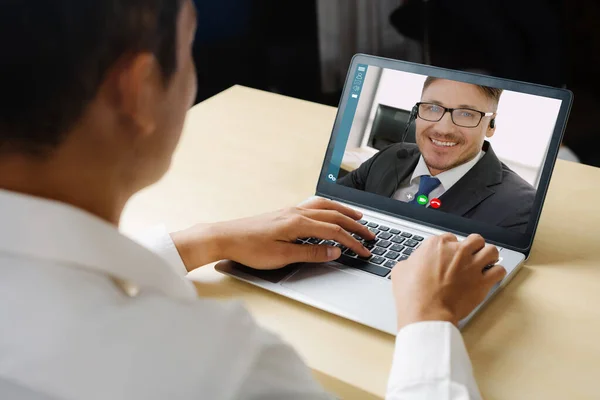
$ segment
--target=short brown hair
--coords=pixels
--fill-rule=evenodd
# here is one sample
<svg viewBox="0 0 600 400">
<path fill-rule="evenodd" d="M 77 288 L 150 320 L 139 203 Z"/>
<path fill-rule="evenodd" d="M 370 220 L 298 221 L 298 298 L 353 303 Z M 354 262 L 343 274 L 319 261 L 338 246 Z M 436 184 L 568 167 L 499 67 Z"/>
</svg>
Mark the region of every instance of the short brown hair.
<svg viewBox="0 0 600 400">
<path fill-rule="evenodd" d="M 503 92 L 503 89 L 496 88 L 485 86 L 475 85 L 485 96 L 494 101 L 496 105 L 498 104 L 501 96 Z M 425 81 L 423 88 L 424 92 L 433 82 L 442 78 L 433 77 L 429 76 Z"/>
<path fill-rule="evenodd" d="M 138 52 L 148 52 L 154 54 L 162 70 L 163 78 L 166 84 L 177 68 L 176 42 L 178 16 L 185 0 L 0 0 L 0 46 L 2 53 L 0 65 L 0 152 L 15 151 L 37 154 L 46 153 L 58 146 L 92 101 L 111 67 L 122 56 Z"/>
</svg>

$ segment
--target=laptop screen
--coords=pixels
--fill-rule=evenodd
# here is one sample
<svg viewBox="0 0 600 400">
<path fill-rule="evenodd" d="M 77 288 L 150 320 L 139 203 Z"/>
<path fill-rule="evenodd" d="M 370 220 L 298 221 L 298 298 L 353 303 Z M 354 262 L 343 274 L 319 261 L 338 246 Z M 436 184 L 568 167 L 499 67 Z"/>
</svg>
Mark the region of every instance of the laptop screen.
<svg viewBox="0 0 600 400">
<path fill-rule="evenodd" d="M 532 221 L 536 221 L 535 202 L 545 161 L 561 109 L 562 99 L 554 98 L 478 84 L 359 63 L 350 72 L 346 86 L 343 113 L 339 117 L 328 164 L 324 169 L 328 182 L 407 204 L 406 210 L 426 209 L 428 213 L 446 213 L 519 234 L 525 234 Z"/>
</svg>

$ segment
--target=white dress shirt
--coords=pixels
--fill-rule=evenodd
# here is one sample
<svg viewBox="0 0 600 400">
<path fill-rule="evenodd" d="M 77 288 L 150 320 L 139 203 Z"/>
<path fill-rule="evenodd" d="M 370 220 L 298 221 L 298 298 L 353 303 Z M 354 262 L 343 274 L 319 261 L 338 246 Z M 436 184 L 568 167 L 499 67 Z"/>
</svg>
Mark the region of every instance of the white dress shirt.
<svg viewBox="0 0 600 400">
<path fill-rule="evenodd" d="M 186 270 L 165 228 L 157 229 L 134 241 L 124 236 L 113 226 L 83 211 L 64 204 L 0 190 L 0 398 L 69 400 L 99 399 L 198 399 L 217 400 L 250 399 L 321 399 L 332 398 L 314 380 L 310 371 L 293 349 L 279 338 L 259 327 L 240 303 L 198 298 L 192 283 L 184 277 Z M 471 365 L 459 331 L 447 322 L 427 322 L 407 326 L 398 333 L 387 399 L 479 399 L 480 395 L 472 374 Z M 152 252 L 141 244 L 152 247 Z"/>
<path fill-rule="evenodd" d="M 468 162 L 449 170 L 442 172 L 434 177 L 439 179 L 441 184 L 428 195 L 429 199 L 439 198 L 455 184 L 474 167 L 481 158 L 486 154 L 482 150 L 477 156 Z M 408 202 L 412 201 L 418 192 L 421 176 L 432 176 L 421 154 L 417 165 L 411 176 L 403 181 L 399 186 L 398 190 L 394 193 L 393 198 L 404 202 Z M 429 207 L 429 203 L 425 206 Z"/>
</svg>

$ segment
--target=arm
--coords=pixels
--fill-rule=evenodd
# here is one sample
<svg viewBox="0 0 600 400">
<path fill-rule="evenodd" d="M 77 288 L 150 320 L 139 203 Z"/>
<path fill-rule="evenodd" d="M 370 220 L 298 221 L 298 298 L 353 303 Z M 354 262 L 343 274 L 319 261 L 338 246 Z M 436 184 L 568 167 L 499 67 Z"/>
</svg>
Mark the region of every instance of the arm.
<svg viewBox="0 0 600 400">
<path fill-rule="evenodd" d="M 397 336 L 395 354 L 386 395 L 386 400 L 481 400 L 480 395 L 472 373 L 471 364 L 458 329 L 448 322 L 420 322 L 404 327 Z M 236 398 L 253 399 L 279 399 L 302 400 L 333 399 L 314 379 L 310 370 L 292 348 L 273 335 L 264 333 L 261 348 L 239 390 Z"/>
<path fill-rule="evenodd" d="M 356 220 L 363 218 L 361 213 L 327 199 L 315 198 L 297 207 L 255 217 L 210 224 L 199 224 L 185 230 L 168 234 L 163 224 L 156 226 L 133 239 L 162 257 L 179 272 L 184 275 L 199 267 L 226 259 L 236 261 L 256 269 L 276 269 L 295 262 L 328 262 L 340 257 L 340 249 L 324 245 L 313 246 L 294 243 L 296 239 L 303 237 L 316 237 L 326 240 L 333 240 L 366 257 L 371 253 L 350 233 L 355 233 L 369 240 L 376 236 Z"/>
<path fill-rule="evenodd" d="M 459 331 L 455 326 L 483 301 L 492 286 L 505 276 L 503 267 L 495 266 L 483 273 L 483 268 L 498 260 L 498 251 L 495 246 L 486 245 L 480 235 L 471 235 L 460 244 L 454 235 L 446 234 L 426 240 L 409 260 L 398 263 L 392 273 L 393 288 L 395 296 L 399 332 L 397 336 L 393 363 L 386 396 L 386 400 L 480 400 L 481 396 L 474 378 L 470 361 Z M 274 342 L 261 353 L 240 393 L 245 393 L 249 399 L 279 398 L 294 399 L 320 399 L 324 396 L 316 387 L 302 363 L 285 345 Z"/>
<path fill-rule="evenodd" d="M 398 263 L 392 271 L 393 290 L 396 304 L 398 329 L 393 365 L 388 386 L 387 400 L 414 399 L 465 400 L 482 398 L 473 376 L 471 364 L 462 339 L 456 325 L 471 313 L 473 309 L 483 301 L 493 286 L 505 276 L 505 269 L 497 265 L 483 272 L 484 267 L 495 263 L 499 256 L 496 246 L 487 245 L 480 235 L 472 235 L 459 244 L 456 237 L 449 233 L 426 240 L 409 259 Z"/>
<path fill-rule="evenodd" d="M 341 252 L 339 248 L 328 245 L 308 245 L 295 243 L 297 239 L 311 237 L 338 242 L 365 257 L 370 256 L 370 251 L 350 234 L 354 233 L 371 241 L 375 236 L 368 228 L 355 221 L 362 218 L 362 214 L 340 204 L 324 198 L 315 198 L 297 207 L 281 210 L 276 212 L 249 218 L 212 224 L 198 225 L 186 230 L 171 234 L 173 241 L 188 271 L 221 260 L 232 260 L 256 269 L 277 269 L 296 262 L 325 262 L 334 260 L 340 257 Z"/>
<path fill-rule="evenodd" d="M 436 321 L 413 323 L 401 329 L 397 336 L 393 363 L 388 386 L 386 400 L 409 399 L 413 400 L 422 399 L 455 400 L 482 399 L 473 375 L 471 363 L 460 333 L 454 325 L 448 322 Z"/>
<path fill-rule="evenodd" d="M 388 388 L 387 400 L 412 399 L 477 399 L 481 398 L 472 374 L 470 362 L 459 332 L 454 326 L 482 302 L 492 286 L 504 277 L 503 267 L 496 266 L 482 273 L 483 267 L 491 264 L 499 257 L 495 246 L 486 246 L 481 236 L 473 235 L 459 244 L 453 235 L 447 234 L 426 240 L 409 260 L 401 262 L 393 269 L 392 278 L 396 304 L 399 332 L 397 336 L 394 360 Z M 299 357 L 286 345 L 274 336 L 267 336 L 261 346 L 250 373 L 244 380 L 239 393 L 246 393 L 245 398 L 326 399 L 327 395 L 312 378 L 309 371 Z M 266 241 L 259 242 L 256 248 L 243 248 L 243 252 L 258 252 L 259 254 L 239 256 L 258 263 L 275 258 L 272 249 L 282 244 L 275 239 L 285 231 L 293 236 L 306 234 L 299 229 L 297 214 L 293 214 L 292 225 L 284 224 L 278 229 L 271 229 L 277 236 L 270 236 L 270 230 L 264 227 L 248 236 L 248 229 L 257 225 L 255 220 L 243 227 L 241 237 L 247 242 L 249 238 L 267 237 Z M 281 247 L 284 257 L 307 257 L 306 249 L 314 249 L 320 246 L 306 246 L 283 243 L 301 248 L 297 254 L 289 247 Z M 273 226 L 291 214 L 278 214 L 275 220 L 266 220 Z M 331 203 L 315 203 L 321 206 L 335 207 Z M 316 229 L 319 224 L 311 226 L 309 222 L 308 229 Z M 290 259 L 275 260 L 290 264 Z M 166 247 L 173 252 L 174 245 Z M 271 247 L 265 252 L 261 247 Z M 200 235 L 203 242 L 207 235 Z"/>
<path fill-rule="evenodd" d="M 183 275 L 187 275 L 188 271 L 184 263 L 181 258 L 177 248 L 171 235 L 168 234 L 165 226 L 161 224 L 153 227 L 131 238 L 148 249 L 160 256 L 179 273 Z"/>
</svg>

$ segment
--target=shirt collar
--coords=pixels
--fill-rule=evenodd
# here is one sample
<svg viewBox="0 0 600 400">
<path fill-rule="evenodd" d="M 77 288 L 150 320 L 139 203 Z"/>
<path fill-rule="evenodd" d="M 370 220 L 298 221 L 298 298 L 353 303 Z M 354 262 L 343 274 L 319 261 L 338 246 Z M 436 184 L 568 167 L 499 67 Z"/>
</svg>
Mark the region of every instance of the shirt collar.
<svg viewBox="0 0 600 400">
<path fill-rule="evenodd" d="M 138 286 L 141 290 L 154 289 L 175 298 L 186 299 L 196 298 L 196 293 L 192 283 L 175 272 L 161 257 L 120 233 L 116 227 L 93 215 L 75 207 L 59 202 L 1 190 L 0 192 L 0 252 L 21 257 L 44 260 L 71 267 L 80 268 L 110 276 L 118 282 L 123 281 Z"/>
<path fill-rule="evenodd" d="M 444 191 L 447 191 L 463 177 L 470 169 L 474 167 L 481 158 L 486 154 L 483 150 L 478 155 L 468 162 L 447 171 L 445 171 L 435 176 L 440 181 Z M 415 183 L 416 179 L 422 176 L 430 176 L 431 174 L 426 164 L 422 155 L 421 155 L 411 178 L 411 184 Z"/>
</svg>

